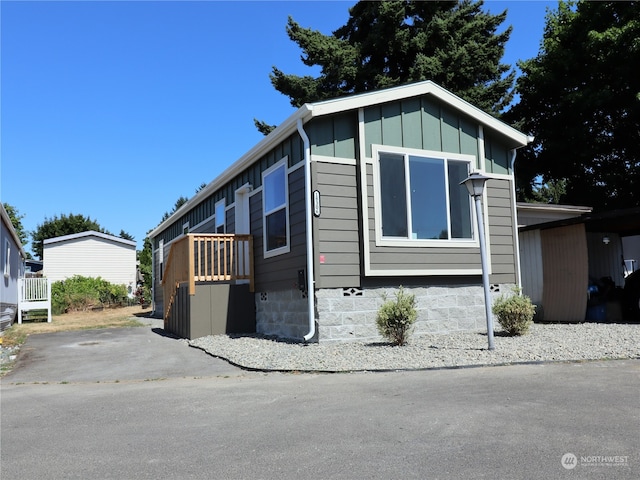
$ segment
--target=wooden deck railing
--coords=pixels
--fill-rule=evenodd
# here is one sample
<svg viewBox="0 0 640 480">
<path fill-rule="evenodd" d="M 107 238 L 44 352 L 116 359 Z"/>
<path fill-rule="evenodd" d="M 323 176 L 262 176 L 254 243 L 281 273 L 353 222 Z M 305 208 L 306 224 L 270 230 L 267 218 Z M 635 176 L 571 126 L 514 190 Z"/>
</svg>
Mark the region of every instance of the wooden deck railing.
<svg viewBox="0 0 640 480">
<path fill-rule="evenodd" d="M 188 282 L 190 295 L 195 295 L 195 282 L 231 282 L 246 281 L 250 286 L 250 291 L 254 292 L 253 257 L 253 239 L 251 235 L 245 234 L 190 234 L 172 243 L 166 263 L 162 280 L 165 318 L 167 318 L 173 303 L 178 286 L 182 283 Z"/>
</svg>

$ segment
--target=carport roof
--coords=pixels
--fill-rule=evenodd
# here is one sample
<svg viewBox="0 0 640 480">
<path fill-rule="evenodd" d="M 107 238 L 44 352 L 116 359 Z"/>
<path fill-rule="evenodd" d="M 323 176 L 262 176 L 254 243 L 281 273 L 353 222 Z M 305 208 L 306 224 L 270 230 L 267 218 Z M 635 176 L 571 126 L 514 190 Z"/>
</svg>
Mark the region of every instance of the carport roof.
<svg viewBox="0 0 640 480">
<path fill-rule="evenodd" d="M 584 223 L 586 231 L 616 233 L 621 236 L 640 235 L 640 206 L 628 209 L 622 209 L 606 212 L 586 213 L 576 217 L 555 221 L 521 227 L 519 231 L 529 231 L 538 229 L 542 230 Z"/>
</svg>

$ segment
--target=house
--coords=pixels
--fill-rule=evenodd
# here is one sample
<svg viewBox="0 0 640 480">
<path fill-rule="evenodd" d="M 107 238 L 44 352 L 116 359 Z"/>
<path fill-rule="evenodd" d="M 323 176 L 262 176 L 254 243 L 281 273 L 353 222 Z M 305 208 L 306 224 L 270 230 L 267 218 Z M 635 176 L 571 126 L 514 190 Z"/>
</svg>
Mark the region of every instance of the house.
<svg viewBox="0 0 640 480">
<path fill-rule="evenodd" d="M 0 202 L 0 216 L 1 220 L 0 239 L 1 254 L 0 259 L 0 263 L 2 266 L 2 283 L 0 287 L 0 331 L 2 331 L 11 325 L 16 317 L 17 313 L 18 299 L 18 281 L 23 276 L 24 268 L 24 262 L 26 255 L 21 242 L 13 226 L 9 216 L 3 205 Z"/>
<path fill-rule="evenodd" d="M 593 213 L 588 207 L 545 206 L 535 205 L 527 207 L 518 204 L 518 209 L 557 211 L 556 219 L 548 216 L 541 222 L 521 223 L 519 236 L 521 249 L 523 290 L 537 306 L 536 320 L 568 322 L 635 320 L 640 311 L 638 307 L 638 291 L 624 289 L 628 266 L 625 245 L 636 245 L 640 229 L 640 207 Z"/>
<path fill-rule="evenodd" d="M 136 286 L 136 242 L 95 231 L 86 231 L 79 233 L 47 239 L 43 241 L 43 271 L 45 276 L 54 282 L 63 280 L 76 275 L 87 277 L 99 277 L 113 284 L 120 285 L 125 285 L 130 293 L 134 293 Z"/>
<path fill-rule="evenodd" d="M 496 293 L 510 290 L 520 277 L 513 167 L 517 149 L 533 140 L 430 81 L 304 105 L 149 234 L 153 242 L 154 310 L 165 317 L 165 328 L 186 337 L 250 328 L 260 333 L 315 341 L 380 340 L 374 321 L 384 295 L 392 297 L 400 285 L 416 295 L 419 313 L 415 333 L 482 330 L 486 328 L 479 242 L 471 200 L 462 182 L 474 170 L 490 176 L 484 195 L 485 228 L 490 259 L 490 281 Z M 255 319 L 242 326 L 230 326 L 228 322 L 238 318 L 238 308 Z M 197 324 L 205 316 L 211 316 L 211 325 Z M 223 285 L 225 290 L 216 294 L 211 288 Z"/>
</svg>

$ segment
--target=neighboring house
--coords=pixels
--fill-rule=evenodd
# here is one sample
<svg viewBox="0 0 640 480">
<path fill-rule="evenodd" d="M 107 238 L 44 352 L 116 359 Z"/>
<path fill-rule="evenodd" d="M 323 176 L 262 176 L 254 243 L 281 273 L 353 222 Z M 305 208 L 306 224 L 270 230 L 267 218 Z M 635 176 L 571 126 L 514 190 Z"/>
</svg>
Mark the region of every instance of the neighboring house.
<svg viewBox="0 0 640 480">
<path fill-rule="evenodd" d="M 625 300 L 622 290 L 625 285 L 626 267 L 624 260 L 628 257 L 622 243 L 624 239 L 635 240 L 640 233 L 640 208 L 617 210 L 608 212 L 592 213 L 588 207 L 528 205 L 518 204 L 523 290 L 537 306 L 536 319 L 548 321 L 581 322 L 586 320 L 619 321 L 625 318 Z M 527 221 L 538 213 L 537 221 Z M 539 215 L 542 210 L 546 215 Z"/>
<path fill-rule="evenodd" d="M 483 330 L 485 322 L 479 243 L 471 200 L 462 182 L 472 170 L 490 175 L 483 201 L 490 258 L 490 281 L 494 292 L 507 292 L 520 281 L 513 165 L 517 150 L 532 140 L 430 81 L 304 105 L 149 234 L 153 241 L 154 311 L 165 316 L 165 328 L 189 337 L 207 331 L 183 327 L 206 310 L 216 311 L 218 304 L 208 289 L 200 301 L 198 290 L 219 279 L 229 283 L 249 282 L 241 299 L 226 300 L 225 309 L 247 302 L 255 307 L 255 330 L 260 333 L 315 341 L 380 340 L 374 321 L 385 294 L 392 299 L 400 284 L 417 297 L 419 313 L 415 333 Z M 224 275 L 215 269 L 225 258 L 233 268 Z"/>
<path fill-rule="evenodd" d="M 18 295 L 18 280 L 23 276 L 24 268 L 24 262 L 26 255 L 19 238 L 3 205 L 0 202 L 0 215 L 1 219 L 0 240 L 0 248 L 2 248 L 0 258 L 2 269 L 2 283 L 0 287 L 0 331 L 10 326 L 17 315 Z"/>
<path fill-rule="evenodd" d="M 99 277 L 113 284 L 125 285 L 131 293 L 135 292 L 136 282 L 136 242 L 94 231 L 85 232 L 57 237 L 44 240 L 43 249 L 44 275 L 53 282 L 79 275 L 86 277 Z"/>
</svg>

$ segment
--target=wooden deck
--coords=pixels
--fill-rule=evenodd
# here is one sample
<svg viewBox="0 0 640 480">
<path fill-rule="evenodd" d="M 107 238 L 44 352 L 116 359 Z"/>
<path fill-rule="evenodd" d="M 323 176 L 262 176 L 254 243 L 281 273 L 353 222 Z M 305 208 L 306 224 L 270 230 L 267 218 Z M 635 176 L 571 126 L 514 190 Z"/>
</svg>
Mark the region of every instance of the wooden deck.
<svg viewBox="0 0 640 480">
<path fill-rule="evenodd" d="M 168 318 L 180 285 L 186 283 L 189 295 L 195 295 L 197 282 L 249 283 L 249 291 L 254 292 L 253 253 L 253 236 L 246 234 L 188 234 L 173 243 L 167 259 L 162 282 L 164 303 L 164 319 Z"/>
</svg>

